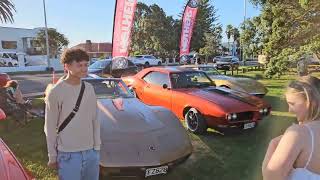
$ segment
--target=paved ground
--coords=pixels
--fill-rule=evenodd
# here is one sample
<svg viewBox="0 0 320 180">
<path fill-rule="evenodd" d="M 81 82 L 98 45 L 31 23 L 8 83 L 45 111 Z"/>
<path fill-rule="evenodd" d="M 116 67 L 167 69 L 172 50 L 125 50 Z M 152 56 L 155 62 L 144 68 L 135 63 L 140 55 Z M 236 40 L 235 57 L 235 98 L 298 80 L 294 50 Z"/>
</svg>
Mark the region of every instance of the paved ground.
<svg viewBox="0 0 320 180">
<path fill-rule="evenodd" d="M 35 93 L 44 92 L 45 89 L 47 85 L 48 84 L 52 82 L 52 74 L 37 74 L 33 75 L 13 75 L 9 76 L 14 80 L 18 80 L 19 84 L 20 84 L 20 88 L 23 94 Z M 62 76 L 62 73 L 58 74 L 56 74 L 56 77 L 58 77 Z"/>
</svg>

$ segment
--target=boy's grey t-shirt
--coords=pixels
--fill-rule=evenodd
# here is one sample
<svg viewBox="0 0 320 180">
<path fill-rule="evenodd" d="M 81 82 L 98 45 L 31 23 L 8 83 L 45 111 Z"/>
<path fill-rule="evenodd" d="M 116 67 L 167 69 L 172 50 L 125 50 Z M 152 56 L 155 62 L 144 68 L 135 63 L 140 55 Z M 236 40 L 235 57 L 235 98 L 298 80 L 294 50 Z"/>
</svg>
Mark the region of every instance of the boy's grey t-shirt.
<svg viewBox="0 0 320 180">
<path fill-rule="evenodd" d="M 51 162 L 56 162 L 57 150 L 64 152 L 73 152 L 82 151 L 94 148 L 96 150 L 100 150 L 100 146 L 101 142 L 100 137 L 100 122 L 96 119 L 97 107 L 97 101 L 93 86 L 85 81 L 85 89 L 79 110 L 64 130 L 57 134 L 57 126 L 60 126 L 65 119 L 72 111 L 75 106 L 77 100 L 81 89 L 81 84 L 77 85 L 70 85 L 65 81 L 61 81 L 53 87 L 46 97 L 46 110 L 44 130 L 46 134 L 47 143 L 49 160 Z"/>
</svg>

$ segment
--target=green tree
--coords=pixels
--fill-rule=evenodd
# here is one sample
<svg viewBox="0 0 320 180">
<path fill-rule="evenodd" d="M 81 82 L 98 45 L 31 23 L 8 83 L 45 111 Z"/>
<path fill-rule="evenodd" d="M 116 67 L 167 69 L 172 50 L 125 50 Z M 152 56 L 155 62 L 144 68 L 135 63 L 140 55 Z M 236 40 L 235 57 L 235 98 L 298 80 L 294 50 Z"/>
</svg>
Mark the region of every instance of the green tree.
<svg viewBox="0 0 320 180">
<path fill-rule="evenodd" d="M 10 1 L 12 0 L 0 0 L 0 20 L 2 23 L 6 23 L 10 22 L 13 23 L 14 21 L 13 16 L 13 12 L 17 12 L 16 11 L 14 4 Z"/>
<path fill-rule="evenodd" d="M 49 52 L 50 57 L 53 57 L 59 54 L 63 49 L 64 48 L 68 46 L 69 42 L 65 35 L 58 32 L 57 31 L 57 30 L 53 28 L 49 28 L 48 30 L 49 46 L 50 54 Z M 39 31 L 35 40 L 41 48 L 41 50 L 42 54 L 46 54 L 46 40 L 45 29 L 43 29 Z"/>
<path fill-rule="evenodd" d="M 215 28 L 219 27 L 221 25 L 216 21 L 218 21 L 217 10 L 212 4 L 213 4 L 211 0 L 200 0 L 199 3 L 197 15 L 195 25 L 193 32 L 191 43 L 191 50 L 199 52 L 200 48 L 204 47 L 206 43 L 205 38 L 205 34 L 208 33 L 213 33 L 215 32 Z"/>
<path fill-rule="evenodd" d="M 163 10 L 160 6 L 154 4 L 149 6 L 143 3 L 139 2 L 136 9 L 135 15 L 135 19 L 132 36 L 131 50 L 132 54 L 136 54 L 140 53 L 147 54 L 153 54 L 157 55 L 161 57 L 176 56 L 179 51 L 180 38 L 182 25 L 182 13 L 179 19 L 175 19 L 171 16 L 167 16 Z M 206 45 L 206 34 L 216 33 L 216 28 L 220 26 L 216 21 L 217 21 L 216 11 L 212 5 L 211 5 L 209 0 L 200 1 L 198 12 L 191 42 L 191 51 L 198 51 Z M 214 35 L 215 38 L 219 36 Z"/>
<path fill-rule="evenodd" d="M 319 51 L 317 51 L 317 46 L 319 43 L 319 37 L 318 39 L 320 24 L 320 4 L 318 0 L 284 0 L 280 1 L 276 0 L 251 0 L 252 3 L 261 7 L 261 13 L 259 17 L 260 23 L 254 26 L 260 31 L 259 36 L 263 52 L 269 59 L 268 69 L 266 72 L 267 77 L 280 76 L 287 71 L 290 64 L 295 64 L 299 57 L 300 56 L 306 53 L 316 53 L 319 57 Z M 290 58 L 285 57 L 290 54 Z"/>
<path fill-rule="evenodd" d="M 234 44 L 236 44 L 236 51 L 238 51 L 238 49 L 240 46 L 240 40 L 239 42 L 240 38 L 240 32 L 238 28 L 234 27 L 232 31 L 233 43 Z"/>
<path fill-rule="evenodd" d="M 161 7 L 155 4 L 148 6 L 146 4 L 139 2 L 137 5 L 137 9 L 135 13 L 135 19 L 133 32 L 132 37 L 131 51 L 135 54 L 141 54 L 139 53 L 148 54 L 154 54 L 162 57 L 170 55 L 177 53 L 178 43 L 177 38 L 178 34 L 175 30 L 175 24 L 178 22 L 171 16 L 167 16 Z"/>
<path fill-rule="evenodd" d="M 241 24 L 241 30 L 242 32 L 240 36 L 240 40 L 242 44 L 242 48 L 244 56 L 244 58 L 246 58 L 251 57 L 249 56 L 256 57 L 260 52 L 262 47 L 261 44 L 260 35 L 259 30 L 257 26 L 259 23 L 257 18 L 250 19 L 250 18 L 245 21 L 245 22 Z"/>
<path fill-rule="evenodd" d="M 219 48 L 221 46 L 222 32 L 222 28 L 221 26 L 217 26 L 214 31 L 209 33 L 206 33 L 205 36 L 205 46 L 199 50 L 199 53 L 202 55 L 206 56 L 207 59 L 209 56 L 213 56 L 218 54 Z"/>
<path fill-rule="evenodd" d="M 238 28 L 234 27 L 232 31 L 233 42 L 238 42 L 240 37 L 240 30 L 239 32 Z"/>
<path fill-rule="evenodd" d="M 233 27 L 230 23 L 229 25 L 227 25 L 225 32 L 227 36 L 228 42 L 228 49 L 230 52 L 230 38 L 232 37 L 233 33 Z"/>
</svg>

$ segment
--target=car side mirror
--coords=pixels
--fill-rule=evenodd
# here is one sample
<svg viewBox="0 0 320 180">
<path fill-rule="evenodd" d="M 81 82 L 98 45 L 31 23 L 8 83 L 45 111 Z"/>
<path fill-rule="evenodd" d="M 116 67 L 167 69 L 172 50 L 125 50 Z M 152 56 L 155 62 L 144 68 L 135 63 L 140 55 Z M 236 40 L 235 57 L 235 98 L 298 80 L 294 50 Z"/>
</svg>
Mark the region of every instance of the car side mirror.
<svg viewBox="0 0 320 180">
<path fill-rule="evenodd" d="M 163 89 L 168 89 L 168 85 L 167 84 L 163 84 Z"/>
<path fill-rule="evenodd" d="M 5 113 L 1 108 L 0 111 L 0 120 L 5 120 L 6 118 L 6 114 Z"/>
</svg>

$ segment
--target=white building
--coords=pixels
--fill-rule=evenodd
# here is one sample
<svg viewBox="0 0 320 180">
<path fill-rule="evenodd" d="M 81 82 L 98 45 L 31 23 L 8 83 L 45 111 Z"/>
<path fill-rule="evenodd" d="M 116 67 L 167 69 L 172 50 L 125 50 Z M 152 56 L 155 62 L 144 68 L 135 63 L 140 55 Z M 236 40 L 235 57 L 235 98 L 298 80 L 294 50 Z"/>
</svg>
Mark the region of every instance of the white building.
<svg viewBox="0 0 320 180">
<path fill-rule="evenodd" d="M 41 48 L 37 46 L 35 39 L 38 33 L 42 28 L 28 29 L 24 28 L 4 27 L 0 26 L 0 52 L 5 53 L 15 53 L 18 55 L 18 59 L 19 65 L 15 67 L 0 67 L 0 72 L 5 72 L 28 71 L 42 71 L 46 70 L 47 66 L 46 55 L 42 55 Z M 58 59 L 55 59 L 51 59 L 51 66 L 56 70 L 64 70 Z M 28 62 L 28 66 L 25 66 L 25 62 Z M 3 57 L 0 57 L 0 61 Z"/>
<path fill-rule="evenodd" d="M 16 52 L 30 54 L 30 55 L 35 54 L 40 50 L 38 47 L 36 47 L 34 39 L 37 35 L 37 34 L 41 29 L 42 28 L 27 29 L 23 28 L 3 27 L 0 26 L 0 52 Z"/>
</svg>

